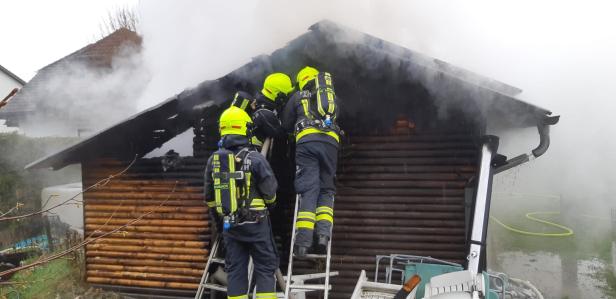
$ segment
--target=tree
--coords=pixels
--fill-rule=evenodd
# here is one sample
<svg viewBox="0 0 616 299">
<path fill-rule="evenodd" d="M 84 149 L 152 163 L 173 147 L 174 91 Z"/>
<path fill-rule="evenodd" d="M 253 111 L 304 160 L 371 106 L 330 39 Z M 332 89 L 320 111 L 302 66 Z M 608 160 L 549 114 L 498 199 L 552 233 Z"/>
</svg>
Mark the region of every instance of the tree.
<svg viewBox="0 0 616 299">
<path fill-rule="evenodd" d="M 128 29 L 135 32 L 138 32 L 139 19 L 136 10 L 133 8 L 126 7 L 122 7 L 108 12 L 107 16 L 100 25 L 101 37 L 104 37 L 114 32 L 119 29 L 124 28 Z"/>
</svg>

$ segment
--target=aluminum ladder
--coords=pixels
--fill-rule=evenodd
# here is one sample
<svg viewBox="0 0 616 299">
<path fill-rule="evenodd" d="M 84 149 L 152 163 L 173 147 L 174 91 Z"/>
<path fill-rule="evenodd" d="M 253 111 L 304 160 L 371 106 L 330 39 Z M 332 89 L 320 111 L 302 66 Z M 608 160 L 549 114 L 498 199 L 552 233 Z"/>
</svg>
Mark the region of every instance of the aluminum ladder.
<svg viewBox="0 0 616 299">
<path fill-rule="evenodd" d="M 196 294 L 194 299 L 201 299 L 206 289 L 212 290 L 216 291 L 227 292 L 227 288 L 226 286 L 210 282 L 210 267 L 214 264 L 225 266 L 225 259 L 218 255 L 222 240 L 222 235 L 218 235 L 213 245 L 203 274 Z M 248 267 L 248 280 L 251 284 L 254 267 L 252 261 L 251 257 Z"/>
<path fill-rule="evenodd" d="M 293 265 L 295 241 L 296 237 L 296 225 L 298 214 L 300 195 L 296 195 L 291 243 L 289 258 L 288 269 L 286 279 L 286 286 L 284 296 L 284 298 L 290 298 L 290 296 L 299 292 L 316 291 L 324 291 L 324 299 L 328 299 L 329 291 L 331 289 L 330 280 L 330 276 L 337 276 L 339 272 L 330 272 L 332 233 L 330 236 L 327 246 L 326 254 L 308 254 L 301 259 L 321 260 L 325 260 L 325 272 L 312 274 L 293 276 Z M 305 280 L 321 279 L 324 278 L 324 284 L 304 284 Z"/>
</svg>

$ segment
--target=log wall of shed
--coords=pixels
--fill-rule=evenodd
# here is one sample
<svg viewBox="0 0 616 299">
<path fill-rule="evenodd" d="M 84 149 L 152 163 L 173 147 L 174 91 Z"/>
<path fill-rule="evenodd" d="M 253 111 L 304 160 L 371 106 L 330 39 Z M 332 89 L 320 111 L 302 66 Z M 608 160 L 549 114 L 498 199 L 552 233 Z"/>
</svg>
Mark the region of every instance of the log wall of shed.
<svg viewBox="0 0 616 299">
<path fill-rule="evenodd" d="M 348 136 L 348 142 L 342 147 L 337 175 L 337 192 L 334 209 L 334 219 L 331 268 L 335 271 L 339 271 L 340 275 L 332 279 L 332 291 L 329 298 L 349 298 L 362 270 L 366 270 L 371 280 L 375 270 L 376 255 L 404 254 L 428 256 L 453 262 L 464 264 L 467 248 L 465 233 L 465 215 L 464 192 L 469 180 L 476 173 L 477 150 L 471 133 L 464 131 L 447 130 L 434 132 L 419 132 L 407 135 Z M 315 273 L 315 266 L 313 262 L 297 261 L 295 269 L 298 274 Z"/>
<path fill-rule="evenodd" d="M 181 164 L 175 169 L 163 171 L 160 158 L 139 159 L 122 175 L 112 179 L 107 183 L 84 193 L 84 208 L 85 236 L 100 236 L 137 218 L 142 217 L 142 219 L 116 232 L 92 242 L 85 248 L 86 262 L 86 282 L 103 285 L 196 290 L 207 260 L 210 237 L 209 222 L 207 208 L 203 200 L 203 173 L 205 159 L 183 158 Z M 109 159 L 98 159 L 82 165 L 84 188 L 126 168 L 131 162 Z"/>
</svg>

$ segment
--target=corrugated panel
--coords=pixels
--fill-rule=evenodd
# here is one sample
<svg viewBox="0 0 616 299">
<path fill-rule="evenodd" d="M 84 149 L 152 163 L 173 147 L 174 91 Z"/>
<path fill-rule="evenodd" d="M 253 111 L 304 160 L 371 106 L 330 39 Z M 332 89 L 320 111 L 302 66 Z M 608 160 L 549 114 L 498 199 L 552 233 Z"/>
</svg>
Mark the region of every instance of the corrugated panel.
<svg viewBox="0 0 616 299">
<path fill-rule="evenodd" d="M 472 136 L 468 134 L 426 134 L 410 136 L 350 137 L 350 144 L 344 147 L 338 171 L 338 192 L 335 204 L 335 223 L 334 228 L 332 268 L 340 272 L 340 276 L 333 279 L 331 298 L 349 298 L 361 270 L 366 270 L 371 279 L 375 269 L 375 256 L 396 253 L 430 256 L 463 264 L 466 252 L 464 224 L 464 188 L 469 178 L 474 175 L 477 158 L 477 148 L 472 142 Z M 314 267 L 308 262 L 297 262 L 301 273 L 314 272 Z"/>
<path fill-rule="evenodd" d="M 201 277 L 207 258 L 210 239 L 210 233 L 207 209 L 203 201 L 203 172 L 205 159 L 184 158 L 181 165 L 177 169 L 163 172 L 160 159 L 140 159 L 123 175 L 112 180 L 107 184 L 84 194 L 84 215 L 86 235 L 98 236 L 125 224 L 149 211 L 154 211 L 136 223 L 129 226 L 116 233 L 93 242 L 86 247 L 86 281 L 95 284 L 195 290 Z M 110 160 L 99 159 L 93 163 L 83 165 L 84 186 L 88 186 L 99 180 L 122 170 L 129 163 Z"/>
</svg>

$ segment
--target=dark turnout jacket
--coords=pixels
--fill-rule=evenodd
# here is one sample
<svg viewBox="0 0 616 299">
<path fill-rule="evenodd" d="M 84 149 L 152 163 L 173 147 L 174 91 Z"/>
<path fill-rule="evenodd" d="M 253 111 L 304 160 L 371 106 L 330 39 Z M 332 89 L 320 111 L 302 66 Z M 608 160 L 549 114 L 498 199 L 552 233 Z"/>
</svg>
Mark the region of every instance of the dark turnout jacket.
<svg viewBox="0 0 616 299">
<path fill-rule="evenodd" d="M 291 97 L 284 107 L 281 117 L 282 126 L 285 131 L 292 134 L 295 130 L 296 124 L 304 120 L 308 119 L 306 112 L 310 113 L 311 106 L 309 98 L 308 101 L 308 105 L 304 106 L 301 100 L 305 100 L 308 93 L 305 91 L 296 91 Z M 329 143 L 337 147 L 339 143 L 335 138 L 323 131 L 314 129 L 314 133 L 307 134 L 295 141 L 299 144 L 307 142 L 316 141 Z M 299 131 L 294 133 L 300 133 Z"/>
</svg>

